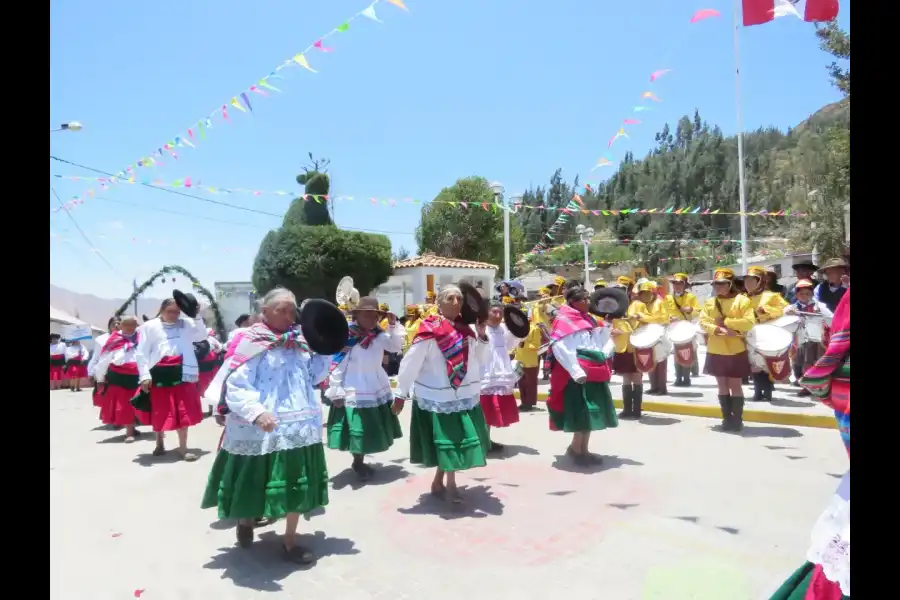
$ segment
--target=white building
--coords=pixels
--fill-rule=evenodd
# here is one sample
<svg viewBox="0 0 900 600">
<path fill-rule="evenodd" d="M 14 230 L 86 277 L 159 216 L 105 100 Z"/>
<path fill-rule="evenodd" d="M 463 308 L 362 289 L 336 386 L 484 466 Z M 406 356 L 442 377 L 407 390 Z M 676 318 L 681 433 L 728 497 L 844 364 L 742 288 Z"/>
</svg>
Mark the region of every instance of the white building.
<svg viewBox="0 0 900 600">
<path fill-rule="evenodd" d="M 255 303 L 257 299 L 256 290 L 251 282 L 214 282 L 214 291 L 216 300 L 226 328 L 229 332 L 235 328 L 235 320 L 242 314 L 252 314 L 255 309 Z M 207 325 L 212 326 L 213 321 L 207 320 Z"/>
<path fill-rule="evenodd" d="M 390 279 L 375 290 L 374 294 L 380 303 L 387 303 L 393 312 L 402 316 L 405 305 L 425 303 L 425 291 L 431 291 L 437 294 L 443 286 L 463 281 L 475 285 L 479 283 L 488 294 L 492 293 L 493 286 L 497 271 L 497 265 L 474 261 L 440 257 L 427 253 L 419 256 L 396 262 Z"/>
<path fill-rule="evenodd" d="M 87 323 L 59 309 L 50 306 L 50 328 L 49 333 L 55 333 L 65 337 L 67 328 L 73 325 L 88 325 Z M 92 335 L 94 339 L 107 331 L 100 327 L 90 325 Z M 93 341 L 82 341 L 83 345 L 90 350 L 93 348 Z"/>
</svg>

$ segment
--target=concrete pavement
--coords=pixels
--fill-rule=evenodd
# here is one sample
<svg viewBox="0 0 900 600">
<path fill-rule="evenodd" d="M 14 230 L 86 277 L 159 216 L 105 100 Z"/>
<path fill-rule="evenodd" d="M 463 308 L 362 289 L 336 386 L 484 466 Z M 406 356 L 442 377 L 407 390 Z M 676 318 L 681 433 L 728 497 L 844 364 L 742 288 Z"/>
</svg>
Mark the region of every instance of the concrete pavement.
<svg viewBox="0 0 900 600">
<path fill-rule="evenodd" d="M 431 473 L 409 464 L 407 438 L 371 460 L 381 464 L 375 480 L 362 487 L 348 471 L 349 456 L 327 450 L 332 487 L 329 507 L 300 524 L 304 539 L 321 557 L 315 566 L 300 570 L 280 561 L 277 537 L 281 524 L 264 529 L 257 544 L 249 550 L 235 548 L 232 524 L 217 521 L 214 510 L 200 511 L 199 504 L 221 430 L 210 419 L 191 430 L 191 446 L 206 453 L 194 464 L 151 458 L 152 435 L 126 446 L 120 432 L 102 430 L 88 392 L 50 392 L 51 599 L 238 600 L 273 597 L 318 599 L 543 600 L 558 595 L 593 600 L 754 600 L 766 598 L 803 559 L 810 529 L 849 464 L 837 432 L 820 429 L 748 424 L 742 436 L 720 433 L 709 419 L 653 415 L 592 436 L 592 450 L 607 456 L 604 466 L 593 472 L 578 471 L 561 456 L 569 436 L 548 431 L 546 412 L 525 413 L 520 424 L 493 433 L 496 440 L 508 445 L 504 455 L 458 477 L 470 504 L 465 511 L 449 512 L 427 496 Z M 408 409 L 401 419 L 408 432 Z"/>
</svg>

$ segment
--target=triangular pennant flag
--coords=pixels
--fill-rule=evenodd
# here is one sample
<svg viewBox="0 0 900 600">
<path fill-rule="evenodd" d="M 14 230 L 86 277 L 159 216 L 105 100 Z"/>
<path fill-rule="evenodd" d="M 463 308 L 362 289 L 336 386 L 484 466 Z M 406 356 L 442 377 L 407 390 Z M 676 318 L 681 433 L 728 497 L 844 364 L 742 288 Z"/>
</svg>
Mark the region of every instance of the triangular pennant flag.
<svg viewBox="0 0 900 600">
<path fill-rule="evenodd" d="M 236 97 L 233 97 L 230 102 L 231 105 L 242 112 L 246 112 L 246 109 L 243 108 Z"/>
<path fill-rule="evenodd" d="M 406 11 L 408 11 L 407 7 L 404 4 L 402 0 L 386 0 L 390 3 Z"/>
<path fill-rule="evenodd" d="M 462 207 L 467 209 L 468 207 L 468 203 L 466 202 L 461 202 L 460 204 Z"/>
<path fill-rule="evenodd" d="M 248 97 L 246 93 L 242 92 L 240 96 L 241 96 L 241 98 L 244 102 L 249 110 L 252 112 L 252 107 Z"/>
<path fill-rule="evenodd" d="M 344 22 L 336 28 L 337 33 L 338 32 L 346 32 L 349 28 L 349 23 L 345 22 Z"/>
<path fill-rule="evenodd" d="M 377 17 L 374 7 L 374 3 L 365 9 L 358 14 L 360 14 L 369 18 L 377 22 L 381 22 Z"/>
<path fill-rule="evenodd" d="M 323 46 L 323 41 L 324 40 L 320 39 L 313 44 L 313 47 L 323 52 L 330 52 L 334 49 L 327 47 Z"/>
<path fill-rule="evenodd" d="M 488 203 L 483 203 L 481 204 L 482 208 L 486 211 L 489 211 L 490 209 Z"/>
<path fill-rule="evenodd" d="M 301 53 L 294 56 L 293 61 L 302 67 L 310 71 L 311 72 L 316 73 L 317 71 L 311 68 L 305 56 Z"/>
<path fill-rule="evenodd" d="M 665 214 L 669 214 L 673 212 L 674 208 L 675 207 L 670 207 L 664 211 Z"/>
<path fill-rule="evenodd" d="M 264 78 L 265 79 L 261 79 L 258 83 L 259 86 L 275 91 L 280 92 L 281 90 L 275 87 L 268 83 L 268 81 Z"/>
</svg>

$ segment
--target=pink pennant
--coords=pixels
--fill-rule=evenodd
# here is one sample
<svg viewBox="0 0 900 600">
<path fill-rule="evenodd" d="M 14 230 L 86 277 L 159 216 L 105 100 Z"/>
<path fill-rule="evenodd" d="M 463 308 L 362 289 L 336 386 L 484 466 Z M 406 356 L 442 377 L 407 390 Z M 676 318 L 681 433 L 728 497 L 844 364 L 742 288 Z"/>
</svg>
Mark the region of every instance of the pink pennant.
<svg viewBox="0 0 900 600">
<path fill-rule="evenodd" d="M 265 90 L 261 89 L 254 85 L 249 88 L 252 92 L 265 96 L 269 95 Z"/>
<path fill-rule="evenodd" d="M 653 72 L 650 77 L 650 82 L 653 82 L 660 77 L 665 74 L 671 72 L 671 69 L 661 69 L 663 70 L 658 70 Z"/>
<path fill-rule="evenodd" d="M 226 105 L 222 105 L 222 115 L 224 119 L 225 120 L 230 122 L 229 115 L 228 117 L 227 107 Z"/>
<path fill-rule="evenodd" d="M 637 125 L 642 123 L 642 121 L 635 119 L 625 119 L 622 124 L 629 125 Z"/>
<path fill-rule="evenodd" d="M 314 43 L 313 47 L 323 52 L 330 52 L 334 49 L 333 48 L 327 47 L 324 46 L 323 41 L 324 40 L 320 39 Z"/>
<path fill-rule="evenodd" d="M 190 127 L 187 131 L 188 134 L 191 139 L 194 139 L 194 135 L 191 128 Z"/>
<path fill-rule="evenodd" d="M 722 16 L 721 15 L 718 10 L 706 8 L 708 9 L 701 9 L 697 10 L 690 20 L 690 23 L 694 23 L 710 18 Z"/>
<path fill-rule="evenodd" d="M 191 177 L 186 177 L 184 181 L 184 186 L 188 188 L 192 187 Z"/>
</svg>

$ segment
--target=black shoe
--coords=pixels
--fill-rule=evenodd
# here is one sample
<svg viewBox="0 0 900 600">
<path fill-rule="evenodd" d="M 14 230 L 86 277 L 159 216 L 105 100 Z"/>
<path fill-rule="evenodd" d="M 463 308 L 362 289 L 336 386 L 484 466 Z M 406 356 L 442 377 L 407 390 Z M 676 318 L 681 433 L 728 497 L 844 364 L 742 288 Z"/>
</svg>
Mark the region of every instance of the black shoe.
<svg viewBox="0 0 900 600">
<path fill-rule="evenodd" d="M 691 387 L 691 380 L 690 376 L 685 376 L 685 378 L 683 380 L 683 387 Z"/>
<path fill-rule="evenodd" d="M 801 390 L 797 392 L 797 397 L 807 397 L 811 396 L 811 392 L 807 389 L 806 388 L 802 388 Z"/>
<path fill-rule="evenodd" d="M 518 409 L 520 413 L 521 412 L 532 412 L 537 410 L 537 407 L 534 405 L 519 405 Z"/>
<path fill-rule="evenodd" d="M 491 440 L 490 445 L 489 452 L 494 453 L 502 452 L 505 448 L 505 445 L 497 443 Z"/>
</svg>

